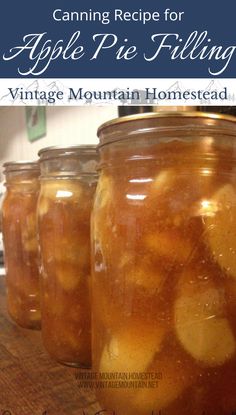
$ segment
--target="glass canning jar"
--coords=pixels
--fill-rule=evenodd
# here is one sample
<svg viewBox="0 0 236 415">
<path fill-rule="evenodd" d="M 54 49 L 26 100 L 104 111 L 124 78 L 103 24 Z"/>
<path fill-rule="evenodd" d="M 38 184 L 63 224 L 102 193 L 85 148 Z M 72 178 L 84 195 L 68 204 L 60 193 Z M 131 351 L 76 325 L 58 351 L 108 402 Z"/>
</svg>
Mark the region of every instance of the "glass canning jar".
<svg viewBox="0 0 236 415">
<path fill-rule="evenodd" d="M 91 313 L 89 288 L 90 264 L 90 215 L 97 178 L 96 168 L 97 162 L 97 155 L 95 146 L 72 146 L 74 147 L 62 148 L 56 147 L 43 149 L 39 152 L 41 173 L 41 188 L 38 207 L 38 214 L 41 262 L 42 314 L 42 333 L 44 345 L 52 357 L 59 362 L 68 365 L 82 367 L 91 367 Z"/>
<path fill-rule="evenodd" d="M 2 209 L 2 217 L 4 248 L 4 253 L 6 272 L 7 296 L 8 311 L 13 320 L 21 326 L 26 328 L 39 329 L 41 319 L 40 312 L 38 248 L 36 215 L 37 201 L 39 190 L 39 166 L 37 162 L 21 161 L 23 162 L 9 162 L 4 164 L 4 171 L 6 179 L 6 192 Z"/>
<path fill-rule="evenodd" d="M 100 174 L 92 217 L 92 252 L 93 356 L 94 368 L 102 379 L 116 380 L 116 388 L 110 382 L 96 391 L 102 407 L 121 415 L 142 415 L 162 413 L 166 415 L 189 415 L 212 414 L 228 415 L 236 411 L 236 141 L 236 119 L 229 116 L 191 112 L 163 113 L 145 114 L 117 119 L 102 125 L 98 132 L 100 140 Z"/>
</svg>

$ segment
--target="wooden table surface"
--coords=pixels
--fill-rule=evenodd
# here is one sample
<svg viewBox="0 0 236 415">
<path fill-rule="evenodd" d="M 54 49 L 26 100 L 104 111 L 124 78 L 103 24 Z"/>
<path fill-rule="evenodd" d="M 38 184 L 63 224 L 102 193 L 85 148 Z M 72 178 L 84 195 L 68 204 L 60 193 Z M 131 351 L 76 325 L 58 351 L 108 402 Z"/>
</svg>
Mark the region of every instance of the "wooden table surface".
<svg viewBox="0 0 236 415">
<path fill-rule="evenodd" d="M 55 363 L 47 354 L 42 345 L 40 332 L 22 329 L 12 322 L 6 311 L 5 278 L 0 276 L 0 415 L 91 415 L 95 415 L 99 408 L 93 392 L 83 387 L 80 387 L 78 377 L 82 376 L 79 370 L 68 368 Z"/>
</svg>

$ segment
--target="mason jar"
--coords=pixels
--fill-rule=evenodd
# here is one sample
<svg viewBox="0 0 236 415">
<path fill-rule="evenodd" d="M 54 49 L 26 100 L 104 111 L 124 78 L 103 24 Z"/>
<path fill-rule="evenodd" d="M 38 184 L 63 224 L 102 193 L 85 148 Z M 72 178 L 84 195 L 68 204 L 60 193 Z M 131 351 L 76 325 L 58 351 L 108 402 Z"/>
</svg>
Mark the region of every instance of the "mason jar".
<svg viewBox="0 0 236 415">
<path fill-rule="evenodd" d="M 149 414 L 182 415 L 228 415 L 236 412 L 236 121 L 235 117 L 194 112 L 162 112 L 125 117 L 108 122 L 99 128 L 100 173 L 92 219 L 92 247 L 93 361 L 100 381 L 97 394 L 101 407 L 114 412 L 118 415 L 145 415 Z"/>
<path fill-rule="evenodd" d="M 6 191 L 2 209 L 2 218 L 4 249 L 4 260 L 6 271 L 7 299 L 7 303 L 9 314 L 16 323 L 25 328 L 39 329 L 41 320 L 40 309 L 39 280 L 39 266 L 36 213 L 37 201 L 39 190 L 39 166 L 37 162 L 23 161 L 21 162 L 8 162 L 3 165 L 6 181 Z"/>
<path fill-rule="evenodd" d="M 52 357 L 62 364 L 81 367 L 91 367 L 91 332 L 90 281 L 90 215 L 97 178 L 96 166 L 97 162 L 97 155 L 95 146 L 72 146 L 74 147 L 62 148 L 56 147 L 43 149 L 39 152 L 41 173 L 41 188 L 38 207 L 39 237 L 40 241 L 42 305 L 42 333 L 44 345 Z"/>
</svg>

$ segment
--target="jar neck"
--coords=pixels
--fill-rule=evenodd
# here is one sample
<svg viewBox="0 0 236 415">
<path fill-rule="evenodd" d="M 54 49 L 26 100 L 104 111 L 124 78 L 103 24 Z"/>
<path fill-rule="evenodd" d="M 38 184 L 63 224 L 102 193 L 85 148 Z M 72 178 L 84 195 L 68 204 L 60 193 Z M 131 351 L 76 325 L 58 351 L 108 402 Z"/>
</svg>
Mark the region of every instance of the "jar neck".
<svg viewBox="0 0 236 415">
<path fill-rule="evenodd" d="M 39 170 L 32 170 L 30 171 L 10 171 L 5 173 L 6 181 L 5 180 L 5 185 L 8 190 L 12 192 L 37 192 L 39 189 Z"/>
<path fill-rule="evenodd" d="M 65 157 L 57 157 L 49 159 L 44 160 L 40 160 L 40 173 L 41 171 L 40 179 L 73 179 L 85 177 L 97 177 L 97 157 L 86 156 L 86 155 L 81 158 L 76 156 Z"/>
<path fill-rule="evenodd" d="M 236 138 L 231 136 L 218 133 L 206 135 L 204 131 L 198 132 L 191 131 L 180 134 L 157 134 L 153 135 L 149 134 L 141 137 L 135 135 L 126 140 L 125 139 L 107 144 L 100 148 L 100 169 L 113 169 L 123 167 L 124 170 L 133 167 L 143 165 L 147 166 L 153 164 L 159 165 L 163 167 L 170 167 L 174 164 L 179 166 L 192 168 L 207 165 L 205 164 L 214 166 L 217 161 L 225 161 L 230 167 L 236 164 Z"/>
</svg>

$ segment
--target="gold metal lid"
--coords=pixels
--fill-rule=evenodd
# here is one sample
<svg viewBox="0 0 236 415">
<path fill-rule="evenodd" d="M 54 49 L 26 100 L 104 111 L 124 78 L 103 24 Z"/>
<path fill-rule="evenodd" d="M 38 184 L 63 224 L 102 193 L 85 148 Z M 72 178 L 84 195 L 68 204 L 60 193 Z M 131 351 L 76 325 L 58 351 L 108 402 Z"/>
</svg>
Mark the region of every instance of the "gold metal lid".
<svg viewBox="0 0 236 415">
<path fill-rule="evenodd" d="M 70 146 L 52 146 L 46 147 L 40 150 L 39 149 L 38 156 L 41 157 L 43 156 L 44 159 L 50 158 L 54 156 L 67 156 L 75 154 L 91 154 L 96 155 L 97 153 L 97 145 L 72 145 Z"/>
<path fill-rule="evenodd" d="M 196 111 L 162 111 L 158 112 L 141 113 L 132 115 L 116 118 L 102 124 L 98 129 L 97 134 L 99 138 L 102 131 L 108 127 L 122 124 L 127 123 L 134 121 L 150 119 L 171 118 L 201 118 L 217 120 L 223 120 L 231 122 L 236 123 L 236 117 L 230 115 L 217 113 L 211 113 Z"/>
<path fill-rule="evenodd" d="M 6 172 L 22 170 L 39 170 L 39 164 L 37 160 L 31 161 L 33 160 L 21 160 L 17 161 L 11 161 L 3 163 L 4 173 Z"/>
</svg>

